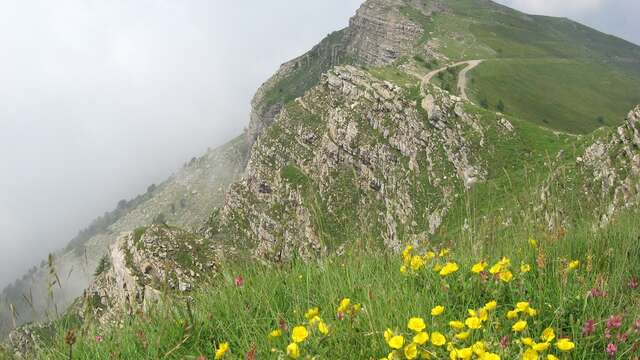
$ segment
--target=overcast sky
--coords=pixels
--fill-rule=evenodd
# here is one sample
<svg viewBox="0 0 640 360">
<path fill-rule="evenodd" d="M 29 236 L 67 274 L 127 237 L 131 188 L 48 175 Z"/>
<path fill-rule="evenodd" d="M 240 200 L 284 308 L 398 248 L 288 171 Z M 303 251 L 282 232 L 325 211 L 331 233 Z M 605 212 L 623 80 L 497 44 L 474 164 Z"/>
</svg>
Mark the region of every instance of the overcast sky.
<svg viewBox="0 0 640 360">
<path fill-rule="evenodd" d="M 128 198 L 145 191 L 148 184 L 161 182 L 186 160 L 241 133 L 248 120 L 249 102 L 256 88 L 285 61 L 309 49 L 329 32 L 344 27 L 359 4 L 360 0 L 69 0 L 0 0 L 0 286 L 63 245 L 93 218 L 114 207 L 119 199 Z M 640 10 L 636 0 L 502 0 L 506 4 L 538 13 L 572 17 L 609 32 L 640 43 L 640 29 L 634 21 Z"/>
</svg>

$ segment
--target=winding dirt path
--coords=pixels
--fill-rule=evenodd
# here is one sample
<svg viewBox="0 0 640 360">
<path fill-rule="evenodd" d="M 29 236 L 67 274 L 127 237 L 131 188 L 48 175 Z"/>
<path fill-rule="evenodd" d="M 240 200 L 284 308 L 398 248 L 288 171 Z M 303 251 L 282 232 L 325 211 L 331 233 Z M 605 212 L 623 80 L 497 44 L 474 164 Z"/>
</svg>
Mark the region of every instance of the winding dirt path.
<svg viewBox="0 0 640 360">
<path fill-rule="evenodd" d="M 460 93 L 460 97 L 465 100 L 469 101 L 466 91 L 467 85 L 467 73 L 474 68 L 481 64 L 485 60 L 479 59 L 481 60 L 471 60 L 463 61 L 447 65 L 447 66 L 439 69 L 433 70 L 423 77 L 421 86 L 421 90 L 423 97 L 425 94 L 425 90 L 427 86 L 434 76 L 446 70 L 451 67 L 456 67 L 462 65 L 467 65 L 464 69 L 459 72 L 458 78 L 457 87 Z"/>
</svg>

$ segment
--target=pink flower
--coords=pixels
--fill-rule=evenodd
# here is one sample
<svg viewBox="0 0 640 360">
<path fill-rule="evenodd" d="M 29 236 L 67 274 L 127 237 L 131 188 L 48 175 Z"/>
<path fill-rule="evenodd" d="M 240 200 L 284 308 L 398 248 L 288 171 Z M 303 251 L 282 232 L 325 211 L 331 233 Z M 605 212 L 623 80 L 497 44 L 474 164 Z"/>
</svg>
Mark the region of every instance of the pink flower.
<svg viewBox="0 0 640 360">
<path fill-rule="evenodd" d="M 584 325 L 582 329 L 582 335 L 584 336 L 588 336 L 592 335 L 595 331 L 596 326 L 594 320 L 587 320 Z"/>
<path fill-rule="evenodd" d="M 203 356 L 205 355 L 201 355 L 196 359 L 199 360 L 205 360 L 207 359 Z"/>
<path fill-rule="evenodd" d="M 629 337 L 627 333 L 619 333 L 616 337 L 617 341 L 623 343 L 624 343 L 628 340 L 628 336 Z"/>
<path fill-rule="evenodd" d="M 634 277 L 634 278 L 631 279 L 628 284 L 628 287 L 633 290 L 637 289 L 639 285 L 638 280 L 638 279 Z"/>
<path fill-rule="evenodd" d="M 96 342 L 97 342 L 99 343 L 103 341 L 103 337 L 99 335 L 98 334 L 95 338 Z"/>
<path fill-rule="evenodd" d="M 345 316 L 346 315 L 342 312 L 338 312 L 337 315 L 338 320 L 342 321 L 343 319 L 344 321 Z"/>
<path fill-rule="evenodd" d="M 236 277 L 234 281 L 236 287 L 242 287 L 244 283 L 244 280 L 242 276 L 240 275 Z"/>
<path fill-rule="evenodd" d="M 616 329 L 621 327 L 622 323 L 622 317 L 618 315 L 613 315 L 606 320 L 606 325 L 608 329 Z"/>
<path fill-rule="evenodd" d="M 606 353 L 607 353 L 609 357 L 614 357 L 618 350 L 616 345 L 612 343 L 609 343 L 606 347 Z"/>
<path fill-rule="evenodd" d="M 611 339 L 612 336 L 609 328 L 605 328 L 604 331 L 604 337 L 607 339 Z"/>
<path fill-rule="evenodd" d="M 607 292 L 601 290 L 596 288 L 589 290 L 588 296 L 595 298 L 603 298 L 608 296 Z"/>
<path fill-rule="evenodd" d="M 634 327 L 636 331 L 640 331 L 640 319 L 639 319 L 635 321 L 634 326 Z"/>
<path fill-rule="evenodd" d="M 503 336 L 500 340 L 500 346 L 504 349 L 508 347 L 509 341 L 509 337 L 507 336 Z"/>
</svg>

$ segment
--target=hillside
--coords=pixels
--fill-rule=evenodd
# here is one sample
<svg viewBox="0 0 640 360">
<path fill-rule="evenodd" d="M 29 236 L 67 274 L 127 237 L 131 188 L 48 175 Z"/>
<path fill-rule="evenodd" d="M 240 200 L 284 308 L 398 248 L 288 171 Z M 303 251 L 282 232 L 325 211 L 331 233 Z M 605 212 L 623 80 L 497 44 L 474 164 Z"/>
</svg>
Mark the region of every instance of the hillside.
<svg viewBox="0 0 640 360">
<path fill-rule="evenodd" d="M 435 304 L 447 307 L 445 320 L 433 319 L 434 328 L 450 341 L 447 347 L 423 348 L 434 358 L 450 357 L 464 359 L 494 355 L 509 359 L 551 353 L 568 358 L 605 359 L 609 339 L 580 332 L 591 319 L 603 330 L 608 317 L 623 316 L 626 332 L 619 325 L 614 328 L 621 354 L 637 353 L 637 278 L 640 274 L 636 222 L 640 199 L 640 47 L 564 19 L 526 15 L 486 0 L 367 0 L 350 21 L 349 27 L 329 35 L 309 52 L 285 64 L 255 93 L 249 127 L 243 136 L 188 163 L 181 171 L 120 212 L 110 226 L 59 255 L 58 273 L 67 273 L 75 260 L 83 262 L 85 278 L 75 281 L 65 314 L 54 316 L 46 302 L 52 322 L 21 327 L 10 335 L 11 347 L 26 358 L 63 358 L 67 357 L 69 329 L 77 336 L 76 358 L 212 358 L 219 343 L 231 341 L 231 358 L 297 358 L 284 339 L 267 340 L 266 335 L 277 327 L 289 337 L 287 324 L 302 323 L 314 336 L 309 342 L 299 341 L 303 358 L 417 358 L 402 344 L 393 355 L 390 338 L 402 334 L 408 346 L 421 347 L 402 330 L 409 316 L 426 317 Z M 514 314 L 531 330 L 509 330 L 517 321 L 504 321 L 504 313 L 524 300 L 531 303 Z M 31 286 L 46 290 L 52 279 L 46 266 L 38 270 Z M 554 329 L 554 337 L 535 350 L 532 344 L 548 326 Z M 501 315 L 478 315 L 479 309 L 494 299 Z M 344 296 L 365 306 L 333 311 Z M 559 338 L 569 338 L 578 350 L 563 355 Z M 496 271 L 471 271 L 475 262 L 494 264 Z M 313 306 L 321 307 L 322 319 L 301 316 Z M 448 321 L 462 320 L 462 328 L 447 329 Z M 328 335 L 317 326 L 321 320 L 330 330 Z M 385 340 L 387 326 L 394 335 Z"/>
<path fill-rule="evenodd" d="M 223 204 L 225 188 L 242 175 L 247 149 L 242 136 L 219 148 L 213 149 L 200 157 L 191 159 L 178 172 L 161 184 L 150 186 L 145 194 L 141 195 L 130 201 L 122 201 L 117 209 L 94 222 L 90 227 L 82 231 L 67 247 L 51 257 L 51 264 L 45 261 L 26 275 L 4 290 L 0 299 L 0 336 L 4 337 L 13 326 L 13 318 L 8 304 L 16 306 L 16 324 L 56 317 L 56 312 L 61 312 L 78 297 L 89 284 L 100 261 L 106 254 L 108 249 L 122 233 L 159 221 L 196 229 L 201 226 L 210 215 L 212 209 Z"/>
</svg>

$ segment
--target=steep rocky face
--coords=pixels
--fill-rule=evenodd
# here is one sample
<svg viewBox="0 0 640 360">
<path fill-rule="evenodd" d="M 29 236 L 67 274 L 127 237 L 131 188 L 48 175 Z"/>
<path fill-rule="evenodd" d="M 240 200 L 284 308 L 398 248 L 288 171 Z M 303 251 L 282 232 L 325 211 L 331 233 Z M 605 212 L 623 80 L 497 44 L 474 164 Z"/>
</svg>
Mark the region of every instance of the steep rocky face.
<svg viewBox="0 0 640 360">
<path fill-rule="evenodd" d="M 624 208 L 638 204 L 640 196 L 640 105 L 629 113 L 624 124 L 616 129 L 615 134 L 596 142 L 585 150 L 583 155 L 576 160 L 583 173 L 586 181 L 582 190 L 586 193 L 598 196 L 602 202 L 606 203 L 604 212 L 601 216 L 601 225 L 606 225 L 617 212 Z"/>
<path fill-rule="evenodd" d="M 403 56 L 411 54 L 418 40 L 423 34 L 423 28 L 412 22 L 401 13 L 401 9 L 406 5 L 417 6 L 427 15 L 443 7 L 437 3 L 431 2 L 426 5 L 419 1 L 383 0 L 367 0 L 350 20 L 349 27 L 330 35 L 309 52 L 282 65 L 276 73 L 259 88 L 252 101 L 251 119 L 246 133 L 248 143 L 253 144 L 260 133 L 272 123 L 286 102 L 303 95 L 306 91 L 319 82 L 320 75 L 337 65 L 355 63 L 371 66 L 380 66 L 389 65 Z"/>
<path fill-rule="evenodd" d="M 245 178 L 231 187 L 221 214 L 223 225 L 231 236 L 255 250 L 258 256 L 277 260 L 299 255 L 304 257 L 336 250 L 342 241 L 359 235 L 371 239 L 381 239 L 386 247 L 396 250 L 400 247 L 400 238 L 426 238 L 435 233 L 459 192 L 485 178 L 484 161 L 479 155 L 484 144 L 483 126 L 477 116 L 467 113 L 460 99 L 436 88 L 431 90 L 432 114 L 424 114 L 417 104 L 404 90 L 388 82 L 378 80 L 366 72 L 350 66 L 336 68 L 324 75 L 319 85 L 294 102 L 287 105 L 270 128 L 259 137 L 253 148 Z"/>
<path fill-rule="evenodd" d="M 118 321 L 122 313 L 133 314 L 145 310 L 152 304 L 160 301 L 162 294 L 174 293 L 179 294 L 187 293 L 195 288 L 202 278 L 213 275 L 223 251 L 221 246 L 187 231 L 163 225 L 155 225 L 145 229 L 139 229 L 134 232 L 123 234 L 111 248 L 103 270 L 84 292 L 82 316 L 94 319 L 103 324 Z"/>
<path fill-rule="evenodd" d="M 577 156 L 572 159 L 565 153 L 558 154 L 552 163 L 554 168 L 540 190 L 540 207 L 545 219 L 548 229 L 566 229 L 577 219 L 571 219 L 572 207 L 578 207 L 583 211 L 582 220 L 592 221 L 596 226 L 605 227 L 623 210 L 640 204 L 640 105 L 630 112 L 622 125 L 614 129 L 602 129 L 587 138 L 577 142 L 578 150 Z"/>
<path fill-rule="evenodd" d="M 404 1 L 396 0 L 369 0 L 364 3 L 357 12 L 355 16 L 351 18 L 348 33 L 348 50 L 356 55 L 363 63 L 374 66 L 383 66 L 391 64 L 402 56 L 410 53 L 413 49 L 417 40 L 422 36 L 423 30 L 421 26 L 415 24 L 401 14 L 400 8 L 406 5 Z"/>
</svg>

